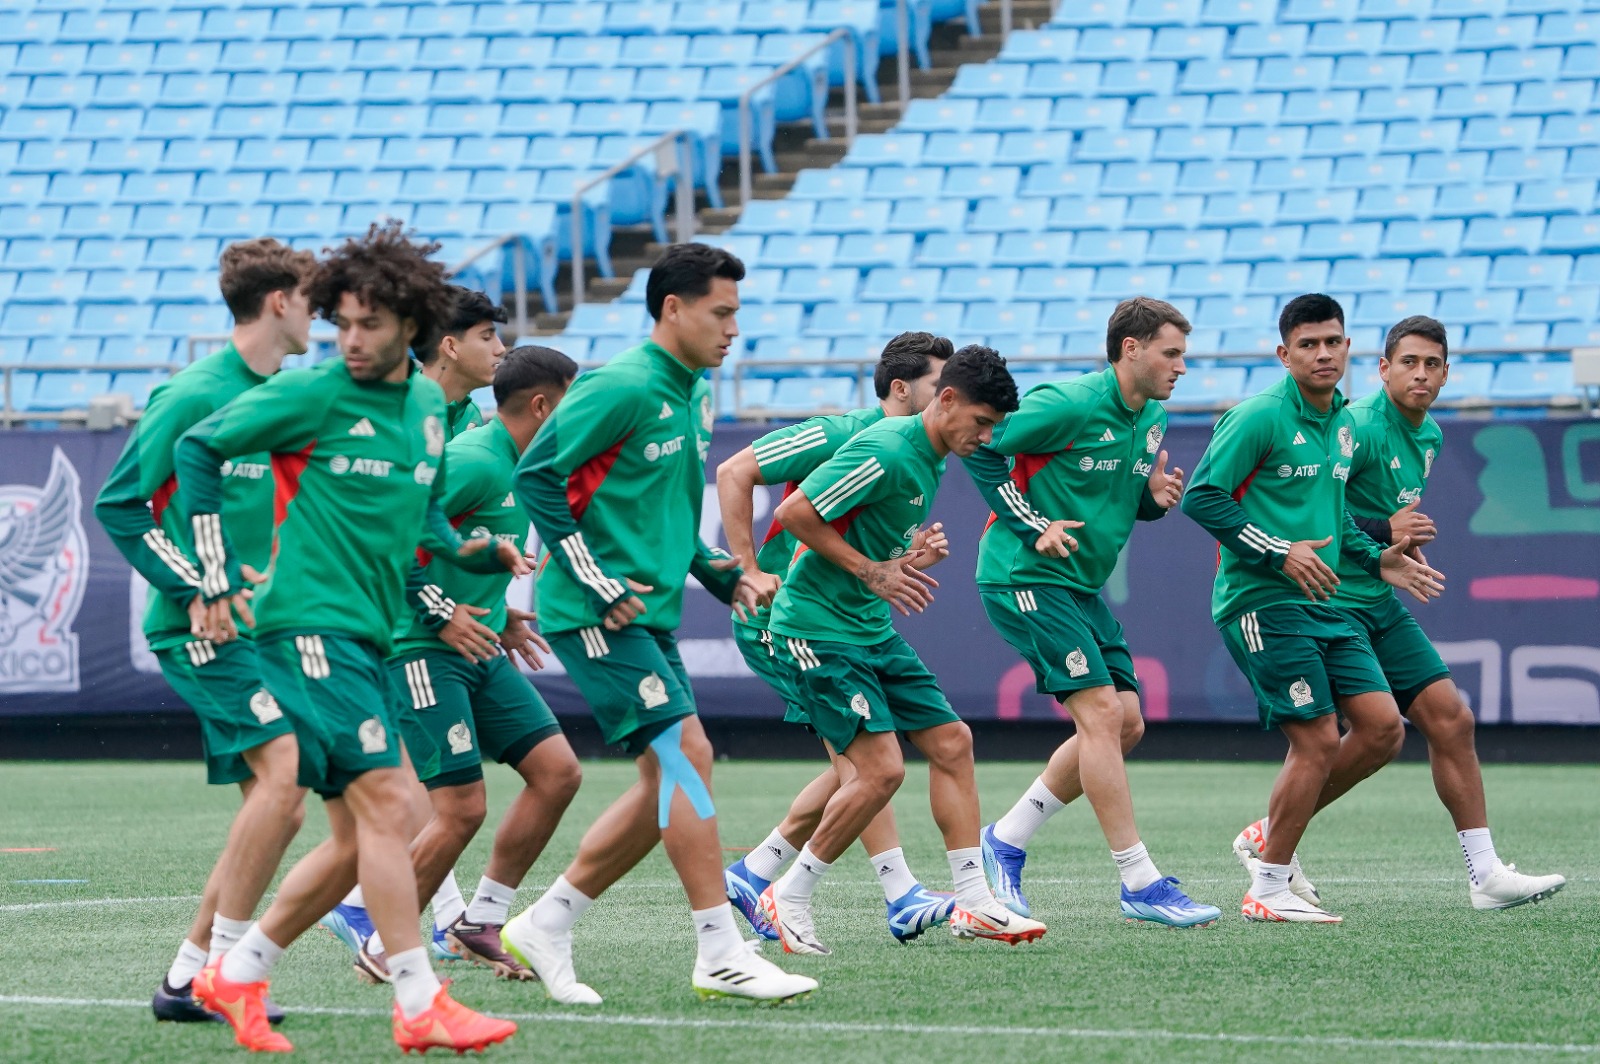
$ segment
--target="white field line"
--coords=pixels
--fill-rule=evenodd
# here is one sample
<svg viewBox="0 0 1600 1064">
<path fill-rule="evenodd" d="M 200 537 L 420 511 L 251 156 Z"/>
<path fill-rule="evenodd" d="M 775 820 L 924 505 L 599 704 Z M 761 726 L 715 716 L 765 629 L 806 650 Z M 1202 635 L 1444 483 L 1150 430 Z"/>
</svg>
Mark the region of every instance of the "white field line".
<svg viewBox="0 0 1600 1064">
<path fill-rule="evenodd" d="M 525 1023 L 568 1023 L 626 1027 L 707 1030 L 727 1029 L 747 1033 L 757 1029 L 781 1031 L 798 1035 L 822 1032 L 859 1035 L 886 1034 L 1065 1039 L 1092 1041 L 1156 1040 L 1177 1043 L 1248 1045 L 1365 1050 L 1600 1055 L 1600 1044 L 1514 1042 L 1479 1042 L 1460 1040 L 1396 1038 L 1360 1038 L 1335 1036 L 1240 1034 L 1221 1032 L 1190 1032 L 1160 1029 L 1099 1029 L 1089 1028 L 903 1024 L 815 1021 L 767 1021 L 753 1015 L 748 1018 L 725 1019 L 561 1013 L 496 1013 L 501 1017 Z M 148 1001 L 0 995 L 0 1005 L 75 1008 L 88 1007 L 146 1009 Z M 389 1009 L 285 1006 L 291 1014 L 388 1019 Z"/>
<path fill-rule="evenodd" d="M 95 907 L 129 905 L 145 905 L 168 904 L 195 902 L 201 899 L 201 895 L 182 895 L 176 896 L 99 898 L 89 899 L 73 899 L 0 905 L 0 913 L 11 912 L 23 912 L 80 907 Z"/>
</svg>

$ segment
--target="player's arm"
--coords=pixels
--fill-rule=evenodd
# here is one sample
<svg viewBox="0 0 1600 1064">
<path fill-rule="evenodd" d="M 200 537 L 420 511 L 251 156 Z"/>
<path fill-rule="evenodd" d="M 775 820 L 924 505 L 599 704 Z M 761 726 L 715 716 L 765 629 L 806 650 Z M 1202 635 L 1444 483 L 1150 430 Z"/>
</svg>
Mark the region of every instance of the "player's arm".
<svg viewBox="0 0 1600 1064">
<path fill-rule="evenodd" d="M 1069 447 L 1087 416 L 1090 404 L 1057 389 L 1043 388 L 1024 394 L 1018 410 L 1007 416 L 995 430 L 991 441 L 962 462 L 999 523 L 1031 548 L 1044 554 L 1064 557 L 1077 548 L 1077 541 L 1067 530 L 1084 527 L 1077 519 L 1047 516 L 1036 508 L 1031 497 L 1013 480 L 1010 459 L 1020 454 L 1053 454 Z"/>
<path fill-rule="evenodd" d="M 730 553 L 719 548 L 708 545 L 697 537 L 693 556 L 690 561 L 689 572 L 708 591 L 725 604 L 737 607 L 741 601 L 740 590 L 741 581 L 749 582 L 750 572 L 743 566 L 744 556 Z M 755 606 L 756 593 L 752 589 L 751 602 L 744 605 Z M 766 601 L 760 605 L 770 604 L 770 595 Z"/>
<path fill-rule="evenodd" d="M 1221 546 L 1246 564 L 1281 570 L 1293 544 L 1254 523 L 1233 494 L 1253 476 L 1271 451 L 1271 418 L 1264 412 L 1256 417 L 1237 410 L 1223 415 L 1181 501 L 1181 510 L 1214 537 Z"/>
<path fill-rule="evenodd" d="M 509 571 L 516 576 L 527 575 L 532 570 L 515 546 L 485 536 L 463 541 L 457 531 L 459 516 L 454 520 L 451 515 L 463 509 L 461 498 L 481 493 L 481 487 L 470 483 L 453 501 L 448 494 L 448 485 L 455 475 L 447 476 L 448 453 L 440 456 L 424 519 L 424 526 L 421 541 L 423 550 L 460 569 L 477 574 L 487 574 Z"/>
</svg>

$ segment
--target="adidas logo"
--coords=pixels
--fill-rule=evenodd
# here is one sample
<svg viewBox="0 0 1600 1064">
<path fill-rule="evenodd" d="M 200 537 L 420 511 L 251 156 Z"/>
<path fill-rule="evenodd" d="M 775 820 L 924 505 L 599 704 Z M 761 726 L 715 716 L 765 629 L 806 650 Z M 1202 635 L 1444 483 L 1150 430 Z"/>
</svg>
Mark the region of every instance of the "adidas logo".
<svg viewBox="0 0 1600 1064">
<path fill-rule="evenodd" d="M 878 868 L 878 875 L 882 876 L 890 874 L 893 870 L 892 867 L 887 864 Z"/>
<path fill-rule="evenodd" d="M 915 506 L 923 505 L 925 496 L 924 495 L 920 495 L 913 498 L 908 501 L 908 505 Z"/>
<path fill-rule="evenodd" d="M 1113 433 L 1110 429 L 1107 429 L 1099 439 L 1099 442 L 1115 442 L 1115 437 Z"/>
<path fill-rule="evenodd" d="M 571 901 L 567 898 L 558 896 L 554 898 L 557 903 L 570 910 L 571 908 Z"/>
<path fill-rule="evenodd" d="M 1035 807 L 1037 811 L 1044 812 L 1044 806 L 1042 800 L 1034 799 L 1029 798 L 1029 802 Z"/>
<path fill-rule="evenodd" d="M 978 867 L 976 863 L 969 859 L 962 866 L 961 871 L 975 870 Z"/>
<path fill-rule="evenodd" d="M 707 932 L 718 930 L 718 925 L 712 922 L 708 922 L 701 925 L 699 930 Z"/>
<path fill-rule="evenodd" d="M 782 849 L 776 846 L 768 846 L 767 849 L 773 856 L 781 860 L 784 855 Z"/>
<path fill-rule="evenodd" d="M 671 418 L 673 416 L 673 412 L 668 403 L 664 402 L 658 417 L 659 420 L 663 420 Z"/>
<path fill-rule="evenodd" d="M 503 502 L 501 507 L 515 507 L 515 498 L 514 493 L 508 493 Z"/>
<path fill-rule="evenodd" d="M 1293 445 L 1301 445 L 1307 442 L 1302 433 L 1297 432 L 1292 442 Z"/>
<path fill-rule="evenodd" d="M 351 427 L 348 434 L 351 436 L 362 437 L 376 437 L 376 432 L 372 424 L 368 418 L 363 417 Z"/>
<path fill-rule="evenodd" d="M 1398 456 L 1394 456 L 1391 461 L 1390 466 L 1391 469 L 1398 470 L 1401 468 L 1401 462 Z"/>
</svg>

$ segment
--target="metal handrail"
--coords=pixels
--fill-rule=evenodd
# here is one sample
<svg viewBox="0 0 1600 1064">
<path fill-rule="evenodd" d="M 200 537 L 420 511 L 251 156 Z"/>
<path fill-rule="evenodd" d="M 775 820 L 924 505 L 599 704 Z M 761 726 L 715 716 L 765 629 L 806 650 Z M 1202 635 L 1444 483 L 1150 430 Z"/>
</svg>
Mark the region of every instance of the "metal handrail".
<svg viewBox="0 0 1600 1064">
<path fill-rule="evenodd" d="M 589 190 L 632 167 L 637 161 L 675 140 L 678 144 L 676 204 L 676 226 L 678 243 L 686 242 L 692 238 L 695 218 L 693 180 L 695 163 L 690 149 L 696 134 L 687 129 L 674 129 L 660 135 L 610 167 L 577 187 L 571 200 L 573 307 L 584 303 L 583 199 Z M 670 172 L 658 170 L 657 177 L 670 176 Z"/>
<path fill-rule="evenodd" d="M 488 254 L 509 244 L 513 246 L 513 274 L 516 334 L 521 337 L 529 332 L 527 288 L 528 274 L 526 258 L 528 244 L 521 234 L 512 233 L 496 238 L 473 251 L 447 271 L 450 276 L 458 275 L 474 262 Z"/>
<path fill-rule="evenodd" d="M 856 104 L 857 48 L 849 28 L 840 28 L 831 32 L 814 46 L 797 55 L 765 77 L 746 88 L 738 99 L 739 183 L 741 208 L 750 202 L 753 188 L 752 161 L 753 119 L 750 105 L 756 92 L 798 68 L 813 55 L 831 46 L 834 41 L 844 39 L 847 43 L 844 49 L 844 82 L 846 131 L 845 138 L 847 148 L 852 145 L 856 134 L 858 117 Z"/>
<path fill-rule="evenodd" d="M 896 55 L 898 92 L 902 116 L 908 109 L 911 97 L 910 74 L 910 32 L 907 0 L 896 0 L 896 18 L 897 50 Z"/>
</svg>

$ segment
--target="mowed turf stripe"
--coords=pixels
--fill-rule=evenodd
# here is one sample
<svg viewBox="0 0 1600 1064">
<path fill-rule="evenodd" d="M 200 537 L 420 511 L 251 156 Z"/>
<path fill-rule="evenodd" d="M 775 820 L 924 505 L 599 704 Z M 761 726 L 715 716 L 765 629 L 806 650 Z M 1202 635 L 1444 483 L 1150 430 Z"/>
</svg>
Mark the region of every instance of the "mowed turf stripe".
<svg viewBox="0 0 1600 1064">
<path fill-rule="evenodd" d="M 160 904 L 186 902 L 195 902 L 201 900 L 202 895 L 177 895 L 173 896 L 101 898 L 87 899 L 77 899 L 0 905 L 0 912 L 20 912 L 78 907 L 93 907 L 123 905 Z"/>
<path fill-rule="evenodd" d="M 1112 1029 L 915 1024 L 889 1024 L 824 1021 L 765 1021 L 758 1016 L 724 1019 L 554 1013 L 511 1013 L 494 1010 L 495 1017 L 529 1023 L 567 1023 L 654 1028 L 733 1029 L 748 1032 L 758 1028 L 800 1034 L 820 1032 L 848 1034 L 900 1034 L 991 1037 L 997 1034 L 1015 1037 L 1097 1040 L 1127 1040 L 1146 1039 L 1186 1043 L 1293 1046 L 1297 1047 L 1460 1052 L 1600 1055 L 1600 1044 L 1485 1042 L 1402 1038 L 1386 1039 L 1336 1036 L 1239 1034 L 1220 1032 L 1188 1032 L 1157 1029 Z M 148 1001 L 0 995 L 0 1005 L 79 1008 L 90 1007 L 148 1009 Z M 283 1006 L 291 1018 L 296 1015 L 391 1018 L 390 1009 Z"/>
</svg>

